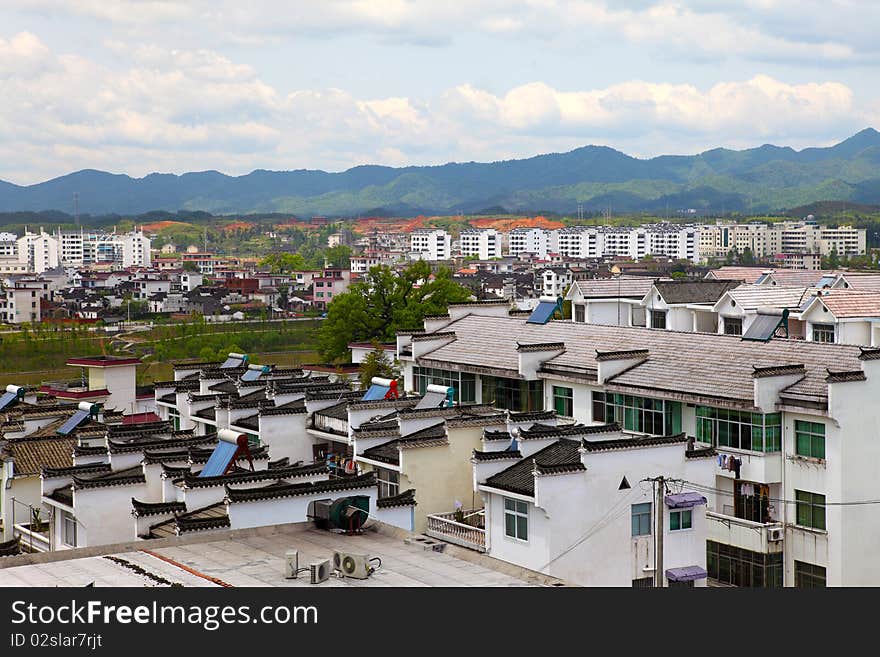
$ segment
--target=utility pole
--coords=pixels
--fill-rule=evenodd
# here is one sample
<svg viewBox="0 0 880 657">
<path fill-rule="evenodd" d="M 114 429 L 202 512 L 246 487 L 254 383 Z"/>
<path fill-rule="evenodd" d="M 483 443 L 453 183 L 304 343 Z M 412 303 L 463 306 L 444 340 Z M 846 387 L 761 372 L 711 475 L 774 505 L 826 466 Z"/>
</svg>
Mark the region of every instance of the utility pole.
<svg viewBox="0 0 880 657">
<path fill-rule="evenodd" d="M 655 570 L 654 577 L 654 588 L 663 588 L 665 584 L 664 569 L 664 557 L 663 553 L 664 543 L 664 515 L 663 511 L 665 488 L 665 479 L 662 475 L 654 479 L 654 483 L 656 495 L 655 521 L 656 527 Z"/>
</svg>

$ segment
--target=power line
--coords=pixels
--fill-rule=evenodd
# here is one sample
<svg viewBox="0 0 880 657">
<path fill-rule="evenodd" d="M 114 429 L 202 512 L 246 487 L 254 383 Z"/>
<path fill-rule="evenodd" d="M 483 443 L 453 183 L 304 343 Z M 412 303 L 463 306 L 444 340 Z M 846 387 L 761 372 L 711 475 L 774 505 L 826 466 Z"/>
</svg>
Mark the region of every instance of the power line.
<svg viewBox="0 0 880 657">
<path fill-rule="evenodd" d="M 675 480 L 684 483 L 700 492 L 712 492 L 734 498 L 735 494 L 727 490 L 719 489 L 713 487 L 684 480 Z M 865 500 L 846 502 L 825 502 L 817 506 L 859 506 L 880 504 L 880 499 L 875 500 Z M 795 500 L 788 500 L 780 498 L 766 497 L 762 498 L 771 501 L 786 504 L 797 504 L 806 502 Z"/>
</svg>

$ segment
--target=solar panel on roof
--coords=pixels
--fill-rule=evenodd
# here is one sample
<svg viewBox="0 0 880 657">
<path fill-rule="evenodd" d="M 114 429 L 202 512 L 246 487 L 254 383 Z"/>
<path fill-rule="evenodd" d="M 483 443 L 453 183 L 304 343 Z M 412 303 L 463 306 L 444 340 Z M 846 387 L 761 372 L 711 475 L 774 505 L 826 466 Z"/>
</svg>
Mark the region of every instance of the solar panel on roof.
<svg viewBox="0 0 880 657">
<path fill-rule="evenodd" d="M 425 394 L 415 407 L 416 409 L 429 408 L 437 408 L 441 407 L 445 404 L 447 397 L 446 393 L 432 392 L 428 391 Z"/>
<path fill-rule="evenodd" d="M 248 355 L 230 352 L 227 359 L 221 364 L 220 368 L 232 368 L 239 367 L 248 362 Z"/>
<path fill-rule="evenodd" d="M 238 449 L 238 444 L 228 442 L 220 440 L 198 476 L 199 477 L 218 476 L 224 474 L 235 455 Z"/>
<path fill-rule="evenodd" d="M 58 434 L 67 435 L 72 431 L 89 415 L 89 411 L 78 409 L 76 413 L 67 420 L 57 431 Z"/>
<path fill-rule="evenodd" d="M 253 381 L 259 379 L 261 375 L 268 371 L 268 367 L 254 366 L 250 366 L 248 370 L 241 376 L 241 381 Z"/>
<path fill-rule="evenodd" d="M 762 341 L 767 342 L 773 337 L 777 329 L 783 321 L 783 317 L 778 315 L 768 315 L 758 314 L 756 318 L 744 335 L 742 336 L 742 340 Z"/>
<path fill-rule="evenodd" d="M 549 322 L 555 312 L 558 308 L 558 303 L 555 301 L 551 302 L 542 300 L 527 320 L 526 323 L 539 324 L 545 324 Z"/>
<path fill-rule="evenodd" d="M 372 384 L 362 399 L 372 401 L 385 399 L 390 389 L 390 387 L 377 384 Z"/>
<path fill-rule="evenodd" d="M 820 279 L 815 287 L 821 288 L 832 285 L 835 282 L 836 278 L 835 276 L 825 276 Z"/>
<path fill-rule="evenodd" d="M 16 399 L 17 395 L 14 393 L 9 392 L 5 392 L 0 399 L 0 410 L 4 409 L 7 406 L 14 400 Z"/>
</svg>

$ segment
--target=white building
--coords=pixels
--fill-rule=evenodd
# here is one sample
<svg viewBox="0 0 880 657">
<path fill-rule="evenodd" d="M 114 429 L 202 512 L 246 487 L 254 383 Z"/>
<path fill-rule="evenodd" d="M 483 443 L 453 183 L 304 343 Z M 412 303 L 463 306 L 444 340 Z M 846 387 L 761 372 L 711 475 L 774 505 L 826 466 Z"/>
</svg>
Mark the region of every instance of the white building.
<svg viewBox="0 0 880 657">
<path fill-rule="evenodd" d="M 447 231 L 440 229 L 420 229 L 412 232 L 410 238 L 410 247 L 412 252 L 419 252 L 421 259 L 432 261 L 441 260 L 446 260 L 451 258 L 451 238 Z"/>
<path fill-rule="evenodd" d="M 539 228 L 515 228 L 508 233 L 508 251 L 511 256 L 515 256 L 524 253 L 533 254 L 540 259 L 546 259 L 550 247 L 551 237 L 551 232 L 547 230 Z"/>
<path fill-rule="evenodd" d="M 748 249 L 757 257 L 770 257 L 779 254 L 791 254 L 790 260 L 795 267 L 814 268 L 814 262 L 805 263 L 803 258 L 794 259 L 794 254 L 817 254 L 827 257 L 833 249 L 840 255 L 863 255 L 866 251 L 866 230 L 845 226 L 831 227 L 818 225 L 808 217 L 807 220 L 795 222 L 790 221 L 770 224 L 755 222 L 745 224 L 720 221 L 713 225 L 699 225 L 699 247 L 702 257 L 724 257 L 733 249 L 741 253 Z"/>
<path fill-rule="evenodd" d="M 575 226 L 551 231 L 550 251 L 565 256 L 575 258 L 593 258 L 618 255 L 638 260 L 648 256 L 665 256 L 675 259 L 685 259 L 697 262 L 700 256 L 697 227 L 663 223 L 665 224 L 647 224 L 637 227 Z"/>
<path fill-rule="evenodd" d="M 51 235 L 46 233 L 42 229 L 37 234 L 26 232 L 24 236 L 17 240 L 19 260 L 23 263 L 27 263 L 29 271 L 39 273 L 58 267 L 60 262 L 59 257 L 59 244 L 57 239 Z"/>
<path fill-rule="evenodd" d="M 58 232 L 56 238 L 60 246 L 60 261 L 65 265 L 81 266 L 100 265 L 110 265 L 122 268 L 136 267 L 149 267 L 151 263 L 150 239 L 141 232 L 137 230 L 124 234 L 80 230 L 79 232 Z"/>
<path fill-rule="evenodd" d="M 466 229 L 461 231 L 459 238 L 459 248 L 461 256 L 475 256 L 481 260 L 488 260 L 494 258 L 501 257 L 502 253 L 501 244 L 501 235 L 494 229 Z"/>
<path fill-rule="evenodd" d="M 0 232 L 0 259 L 18 258 L 19 253 L 17 243 L 18 238 L 15 234 L 7 232 Z"/>
<path fill-rule="evenodd" d="M 432 322 L 426 333 L 398 333 L 398 357 L 404 369 L 405 389 L 413 389 L 426 370 L 468 391 L 471 401 L 528 413 L 554 408 L 562 416 L 590 425 L 618 422 L 625 434 L 644 434 L 666 438 L 683 433 L 696 439 L 691 455 L 709 459 L 710 473 L 684 466 L 684 474 L 669 474 L 687 490 L 706 496 L 706 568 L 711 581 L 744 586 L 880 586 L 880 564 L 873 557 L 873 546 L 880 542 L 880 505 L 859 503 L 876 498 L 876 464 L 880 458 L 875 428 L 880 425 L 880 408 L 874 401 L 880 393 L 880 349 L 771 338 L 744 341 L 741 336 L 682 332 L 570 322 L 529 323 L 525 318 L 508 316 L 504 304 L 451 305 L 449 320 Z M 526 542 L 541 556 L 556 539 L 533 524 Z M 569 497 L 565 510 L 589 513 L 590 497 Z M 638 462 L 644 451 L 630 450 L 634 470 L 651 472 Z M 553 472 L 551 461 L 532 470 Z M 616 471 L 628 478 L 629 461 Z M 539 556 L 528 563 L 542 566 Z"/>
</svg>

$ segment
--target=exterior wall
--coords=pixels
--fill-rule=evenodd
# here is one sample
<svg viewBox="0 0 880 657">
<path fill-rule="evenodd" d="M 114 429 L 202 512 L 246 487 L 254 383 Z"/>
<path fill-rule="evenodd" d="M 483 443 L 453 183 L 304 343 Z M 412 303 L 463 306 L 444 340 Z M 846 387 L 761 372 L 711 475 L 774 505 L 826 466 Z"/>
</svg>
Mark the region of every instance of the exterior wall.
<svg viewBox="0 0 880 657">
<path fill-rule="evenodd" d="M 376 499 L 377 489 L 373 487 L 359 490 L 351 490 L 330 492 L 325 495 L 317 495 L 238 503 L 226 505 L 232 529 L 238 529 L 279 524 L 306 522 L 309 502 L 318 499 L 336 499 L 358 495 L 364 495 L 369 496 L 369 513 L 374 516 L 376 512 Z"/>
<path fill-rule="evenodd" d="M 415 531 L 415 507 L 411 506 L 398 506 L 400 507 L 382 508 L 377 508 L 375 512 L 375 518 L 384 523 L 408 531 Z"/>
<path fill-rule="evenodd" d="M 135 538 L 135 526 L 132 520 L 130 498 L 143 499 L 147 492 L 145 483 L 132 485 L 114 486 L 86 489 L 78 489 L 74 491 L 74 502 L 75 516 L 78 522 L 77 539 L 77 547 L 84 547 L 128 541 Z"/>
<path fill-rule="evenodd" d="M 293 463 L 299 460 L 309 464 L 314 460 L 312 446 L 320 442 L 306 432 L 306 426 L 307 418 L 306 414 L 294 414 L 296 415 L 266 416 L 261 416 L 259 420 L 259 434 L 260 442 L 268 447 L 271 459 L 275 460 L 286 457 Z"/>
<path fill-rule="evenodd" d="M 630 312 L 629 305 L 621 301 L 616 300 L 588 301 L 586 305 L 586 322 L 589 323 L 607 325 L 628 325 L 628 320 Z"/>
<path fill-rule="evenodd" d="M 872 336 L 871 323 L 867 321 L 854 320 L 856 321 L 842 321 L 837 324 L 836 331 L 835 341 L 844 344 L 853 344 L 870 346 Z"/>
<path fill-rule="evenodd" d="M 39 476 L 18 477 L 6 479 L 2 482 L 4 488 L 2 492 L 3 518 L 3 540 L 11 540 L 13 536 L 13 524 L 26 524 L 30 522 L 30 511 L 26 505 L 36 508 L 42 509 L 41 492 L 41 481 Z M 47 513 L 43 510 L 42 516 L 47 518 Z"/>
</svg>

